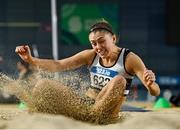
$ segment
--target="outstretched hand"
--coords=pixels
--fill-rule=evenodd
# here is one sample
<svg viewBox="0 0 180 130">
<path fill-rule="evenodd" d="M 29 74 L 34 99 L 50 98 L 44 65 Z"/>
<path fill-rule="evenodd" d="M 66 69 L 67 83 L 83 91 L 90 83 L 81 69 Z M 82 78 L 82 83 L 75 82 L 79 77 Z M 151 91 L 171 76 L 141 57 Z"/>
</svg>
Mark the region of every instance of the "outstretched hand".
<svg viewBox="0 0 180 130">
<path fill-rule="evenodd" d="M 23 45 L 21 46 L 17 46 L 15 50 L 16 53 L 20 56 L 23 61 L 24 59 L 24 61 L 29 63 L 32 59 L 32 57 L 30 49 L 28 45 Z"/>
<path fill-rule="evenodd" d="M 156 78 L 154 72 L 153 74 L 152 70 L 145 69 L 144 74 L 143 72 L 143 77 L 146 85 L 149 86 L 150 86 L 154 83 L 152 82 L 155 82 Z"/>
</svg>

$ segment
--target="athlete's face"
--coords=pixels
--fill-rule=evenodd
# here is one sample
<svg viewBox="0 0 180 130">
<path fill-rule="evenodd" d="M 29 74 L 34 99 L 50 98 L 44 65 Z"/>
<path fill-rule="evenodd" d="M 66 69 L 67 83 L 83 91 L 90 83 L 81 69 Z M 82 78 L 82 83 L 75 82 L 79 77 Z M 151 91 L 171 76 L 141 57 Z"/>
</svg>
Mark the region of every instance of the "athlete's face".
<svg viewBox="0 0 180 130">
<path fill-rule="evenodd" d="M 92 46 L 92 47 L 101 58 L 104 58 L 108 56 L 108 53 L 109 55 L 112 49 L 115 44 L 116 40 L 115 42 L 116 38 L 114 34 L 113 36 L 112 34 L 100 31 L 96 31 L 98 32 L 93 33 L 95 32 L 91 32 L 89 36 L 89 40 Z"/>
</svg>

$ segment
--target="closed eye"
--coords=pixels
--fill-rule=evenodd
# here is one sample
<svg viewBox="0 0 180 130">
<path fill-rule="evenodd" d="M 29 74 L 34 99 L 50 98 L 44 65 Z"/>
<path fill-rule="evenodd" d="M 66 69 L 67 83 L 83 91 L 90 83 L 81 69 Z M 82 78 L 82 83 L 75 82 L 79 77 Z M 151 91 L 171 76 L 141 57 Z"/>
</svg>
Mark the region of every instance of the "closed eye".
<svg viewBox="0 0 180 130">
<path fill-rule="evenodd" d="M 96 46 L 98 44 L 96 42 L 92 42 L 91 40 L 91 45 Z"/>
</svg>

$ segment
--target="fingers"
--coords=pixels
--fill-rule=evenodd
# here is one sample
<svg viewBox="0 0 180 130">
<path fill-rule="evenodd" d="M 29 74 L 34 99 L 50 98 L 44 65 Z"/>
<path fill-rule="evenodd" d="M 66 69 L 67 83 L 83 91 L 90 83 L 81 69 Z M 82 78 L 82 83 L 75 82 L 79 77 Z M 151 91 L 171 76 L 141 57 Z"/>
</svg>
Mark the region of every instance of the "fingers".
<svg viewBox="0 0 180 130">
<path fill-rule="evenodd" d="M 151 71 L 153 70 L 149 70 L 147 68 L 144 72 L 144 77 L 146 81 L 150 81 L 154 82 L 156 79 L 155 74 Z"/>
<path fill-rule="evenodd" d="M 29 50 L 29 46 L 27 45 L 23 45 L 21 46 L 17 46 L 15 50 L 15 52 L 21 54 L 25 53 Z"/>
</svg>

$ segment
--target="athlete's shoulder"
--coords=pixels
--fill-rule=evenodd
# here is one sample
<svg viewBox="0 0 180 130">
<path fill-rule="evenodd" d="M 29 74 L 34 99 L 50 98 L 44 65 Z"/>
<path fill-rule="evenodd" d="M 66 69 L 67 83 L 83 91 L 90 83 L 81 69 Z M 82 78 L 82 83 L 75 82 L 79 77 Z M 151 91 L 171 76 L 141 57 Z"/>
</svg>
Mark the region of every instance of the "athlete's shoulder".
<svg viewBox="0 0 180 130">
<path fill-rule="evenodd" d="M 96 53 L 94 49 L 86 49 L 81 52 L 92 53 Z"/>
<path fill-rule="evenodd" d="M 96 54 L 96 52 L 92 49 L 87 49 L 82 51 L 79 53 L 85 56 L 93 56 L 93 58 Z"/>
<path fill-rule="evenodd" d="M 130 63 L 131 64 L 132 63 L 136 63 L 137 60 L 138 62 L 141 58 L 138 56 L 139 55 L 131 51 L 128 51 L 128 53 L 126 57 L 126 61 Z"/>
<path fill-rule="evenodd" d="M 136 72 L 133 70 L 139 66 L 142 66 L 144 64 L 141 58 L 135 53 L 131 51 L 130 51 L 126 57 L 126 60 L 125 64 L 126 68 L 129 73 L 133 74 Z"/>
<path fill-rule="evenodd" d="M 88 64 L 91 64 L 92 61 L 96 55 L 96 52 L 92 49 L 88 49 L 81 51 L 79 54 L 87 60 Z"/>
</svg>

